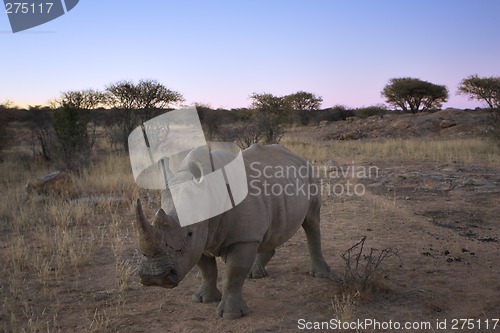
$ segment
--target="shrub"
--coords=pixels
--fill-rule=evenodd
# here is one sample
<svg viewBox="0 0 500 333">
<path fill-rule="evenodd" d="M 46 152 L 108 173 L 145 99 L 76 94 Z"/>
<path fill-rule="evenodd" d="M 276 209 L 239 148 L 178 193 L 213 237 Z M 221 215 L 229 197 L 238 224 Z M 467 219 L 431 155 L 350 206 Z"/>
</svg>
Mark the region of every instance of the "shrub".
<svg viewBox="0 0 500 333">
<path fill-rule="evenodd" d="M 34 156 L 41 156 L 44 160 L 48 161 L 52 160 L 53 136 L 54 138 L 51 118 L 52 112 L 48 110 L 35 108 L 30 108 L 28 112 L 29 116 L 28 126 L 31 132 L 31 148 Z"/>
<path fill-rule="evenodd" d="M 388 112 L 387 108 L 384 106 L 367 106 L 369 107 L 358 108 L 354 110 L 353 111 L 354 116 L 361 118 L 367 118 L 373 116 L 377 116 L 381 117 Z"/>
<path fill-rule="evenodd" d="M 396 256 L 401 262 L 401 260 L 397 251 L 390 248 L 386 248 L 382 250 L 371 248 L 368 254 L 364 253 L 364 246 L 366 239 L 365 235 L 360 241 L 344 252 L 341 256 L 345 263 L 344 282 L 344 289 L 348 291 L 356 290 L 357 291 L 367 290 L 373 287 L 375 283 L 377 275 L 382 271 L 382 264 L 386 259 Z"/>
<path fill-rule="evenodd" d="M 52 123 L 55 135 L 54 149 L 60 159 L 68 169 L 72 169 L 77 168 L 84 164 L 90 154 L 92 143 L 88 141 L 87 124 L 78 113 L 78 110 L 69 106 L 65 106 L 60 109 L 56 110 L 53 115 Z"/>
<path fill-rule="evenodd" d="M 4 111 L 0 109 L 0 151 L 1 151 L 6 147 L 8 142 L 7 141 L 8 137 L 7 134 L 7 125 L 8 123 L 5 114 L 1 111 Z"/>
<path fill-rule="evenodd" d="M 326 120 L 332 122 L 337 121 L 344 120 L 349 117 L 353 116 L 352 111 L 347 109 L 342 105 L 338 105 L 333 107 L 321 110 L 311 111 L 299 111 L 299 114 L 294 116 L 294 123 L 302 125 L 319 125 L 320 122 Z M 296 120 L 299 119 L 299 121 Z"/>
<path fill-rule="evenodd" d="M 492 141 L 500 147 L 500 116 L 495 118 L 493 118 L 492 130 L 489 132 L 489 136 Z"/>
</svg>

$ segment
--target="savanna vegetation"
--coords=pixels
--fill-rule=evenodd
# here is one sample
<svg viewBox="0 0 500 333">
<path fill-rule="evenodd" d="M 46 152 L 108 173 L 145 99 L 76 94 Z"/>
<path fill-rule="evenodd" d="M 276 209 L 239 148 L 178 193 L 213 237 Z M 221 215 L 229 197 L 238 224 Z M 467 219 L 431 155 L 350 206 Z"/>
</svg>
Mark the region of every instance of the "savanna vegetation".
<svg viewBox="0 0 500 333">
<path fill-rule="evenodd" d="M 449 265 L 463 263 L 460 269 L 465 276 L 471 266 L 476 272 L 489 271 L 489 259 L 466 262 L 468 257 L 495 258 L 494 246 L 498 227 L 491 222 L 494 215 L 495 182 L 491 180 L 500 164 L 500 151 L 489 139 L 499 139 L 499 97 L 498 78 L 480 78 L 472 75 L 460 83 L 459 92 L 486 103 L 493 119 L 483 132 L 473 135 L 465 130 L 452 138 L 436 136 L 427 138 L 411 137 L 341 140 L 315 137 L 328 126 L 333 128 L 341 124 L 365 131 L 369 121 L 403 116 L 416 117 L 424 111 L 433 112 L 446 100 L 448 89 L 436 86 L 419 80 L 393 79 L 384 90 L 391 90 L 387 101 L 396 111 L 380 105 L 354 109 L 339 105 L 322 109 L 322 97 L 303 91 L 283 96 L 266 93 L 252 93 L 250 107 L 230 110 L 214 109 L 206 105 L 196 105 L 207 140 L 233 141 L 243 148 L 257 142 L 268 143 L 280 142 L 313 163 L 324 165 L 332 159 L 339 165 L 380 165 L 388 175 L 367 185 L 371 192 L 363 198 L 325 198 L 322 213 L 325 229 L 327 259 L 339 274 L 340 281 L 319 282 L 322 290 L 301 275 L 301 268 L 291 262 L 305 260 L 306 256 L 294 258 L 276 255 L 274 269 L 284 276 L 271 280 L 271 285 L 249 284 L 252 294 L 263 290 L 278 297 L 291 286 L 302 286 L 281 300 L 289 312 L 272 319 L 280 329 L 290 328 L 291 320 L 306 312 L 321 314 L 320 318 L 334 317 L 345 321 L 361 316 L 384 315 L 372 309 L 404 309 L 409 320 L 440 316 L 451 317 L 463 314 L 448 304 L 448 290 L 433 289 L 432 282 L 448 286 L 447 278 L 457 268 L 443 268 L 438 256 L 455 251 L 455 257 L 446 254 Z M 0 105 L 0 189 L 3 200 L 0 204 L 0 330 L 7 332 L 127 331 L 160 326 L 174 317 L 190 327 L 203 319 L 186 311 L 176 311 L 176 306 L 188 306 L 181 301 L 198 281 L 195 273 L 187 277 L 186 290 L 167 291 L 142 288 L 134 275 L 139 258 L 132 224 L 134 199 L 143 198 L 149 215 L 159 207 L 158 193 L 141 190 L 134 183 L 127 154 L 127 136 L 135 127 L 183 102 L 183 95 L 154 80 L 142 80 L 137 83 L 122 81 L 108 85 L 104 91 L 88 90 L 64 92 L 47 107 L 35 106 L 20 110 L 8 101 Z M 26 191 L 26 183 L 57 170 L 68 171 L 70 181 L 54 192 L 34 193 Z M 396 237 L 401 227 L 408 238 L 417 233 L 414 243 L 425 238 L 425 250 L 419 248 L 412 252 L 405 237 Z M 485 294 L 478 303 L 486 316 L 498 310 L 498 305 Z M 263 327 L 269 327 L 269 311 L 251 315 Z M 300 233 L 289 245 L 295 255 L 305 243 Z M 412 88 L 406 89 L 398 103 L 394 83 L 408 83 Z M 463 194 L 474 186 L 481 190 L 470 197 Z M 412 276 L 416 291 L 405 285 L 408 276 Z M 442 211 L 427 208 L 434 203 L 448 207 Z M 481 177 L 464 178 L 467 172 L 483 173 Z M 441 226 L 449 216 L 453 225 L 445 229 Z M 212 322 L 214 330 L 224 330 L 220 322 Z M 421 92 L 430 87 L 438 92 L 430 94 Z M 467 114 L 484 113 L 480 110 L 466 110 Z M 439 178 L 440 169 L 446 169 L 446 177 Z M 212 308 L 200 308 L 212 314 L 205 317 L 213 318 Z M 483 281 L 494 283 L 485 272 Z M 483 215 L 476 200 L 486 207 Z M 474 222 L 473 236 L 467 227 Z M 378 237 L 361 238 L 378 232 Z M 429 228 L 421 225 L 430 218 Z M 340 237 L 339 227 L 348 238 Z M 416 267 L 424 267 L 421 276 Z M 422 258 L 435 261 L 422 263 Z"/>
</svg>

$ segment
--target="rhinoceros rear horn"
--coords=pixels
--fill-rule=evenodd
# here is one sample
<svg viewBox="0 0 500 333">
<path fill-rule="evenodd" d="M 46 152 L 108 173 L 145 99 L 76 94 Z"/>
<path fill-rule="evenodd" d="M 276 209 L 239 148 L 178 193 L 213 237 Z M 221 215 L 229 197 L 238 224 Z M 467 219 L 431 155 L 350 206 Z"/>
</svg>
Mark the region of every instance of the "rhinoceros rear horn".
<svg viewBox="0 0 500 333">
<path fill-rule="evenodd" d="M 166 228 L 179 228 L 180 224 L 172 217 L 168 215 L 167 215 L 163 209 L 159 209 L 155 216 L 154 216 L 152 224 L 154 226 L 162 226 Z"/>
</svg>

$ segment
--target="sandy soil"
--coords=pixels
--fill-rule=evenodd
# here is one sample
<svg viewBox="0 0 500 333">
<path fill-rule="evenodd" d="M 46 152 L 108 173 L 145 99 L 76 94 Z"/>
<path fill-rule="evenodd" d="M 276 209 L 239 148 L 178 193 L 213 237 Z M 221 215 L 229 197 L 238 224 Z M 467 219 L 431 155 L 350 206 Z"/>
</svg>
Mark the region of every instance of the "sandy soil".
<svg viewBox="0 0 500 333">
<path fill-rule="evenodd" d="M 446 191 L 404 184 L 401 175 L 414 171 L 415 166 L 400 166 L 383 168 L 379 178 L 393 174 L 395 180 L 385 185 L 366 184 L 368 191 L 365 195 L 340 198 L 326 196 L 323 208 L 323 241 L 325 257 L 340 278 L 344 273 L 344 262 L 339 255 L 366 234 L 366 245 L 379 249 L 390 248 L 399 250 L 401 262 L 393 258 L 383 263 L 384 271 L 376 289 L 361 294 L 351 319 L 375 319 L 379 321 L 429 321 L 434 325 L 437 320 L 448 319 L 448 329 L 453 318 L 491 319 L 499 317 L 500 263 L 498 215 L 500 211 L 498 182 L 500 178 L 499 170 L 482 170 L 484 175 L 490 175 L 496 186 L 487 190 L 469 187 Z M 268 266 L 269 277 L 258 280 L 247 280 L 243 292 L 251 310 L 249 316 L 235 321 L 228 321 L 215 317 L 215 304 L 193 304 L 189 299 L 200 280 L 194 270 L 176 289 L 141 288 L 136 282 L 127 293 L 123 309 L 114 315 L 110 326 L 121 331 L 141 332 L 146 328 L 150 332 L 211 331 L 237 332 L 298 331 L 298 319 L 310 321 L 327 321 L 336 317 L 332 305 L 332 298 L 342 292 L 342 284 L 336 279 L 318 279 L 308 276 L 308 259 L 304 234 L 301 230 L 288 242 L 278 249 L 277 253 Z M 460 176 L 472 179 L 478 175 L 476 169 L 461 168 Z M 435 172 L 434 166 L 418 166 L 419 171 Z"/>
</svg>

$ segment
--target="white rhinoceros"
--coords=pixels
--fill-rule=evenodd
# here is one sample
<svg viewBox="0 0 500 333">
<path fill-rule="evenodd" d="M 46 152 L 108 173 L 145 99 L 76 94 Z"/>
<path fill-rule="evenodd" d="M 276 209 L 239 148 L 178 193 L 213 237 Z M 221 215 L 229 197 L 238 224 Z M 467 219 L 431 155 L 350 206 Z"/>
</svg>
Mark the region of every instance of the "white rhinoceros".
<svg viewBox="0 0 500 333">
<path fill-rule="evenodd" d="M 139 240 L 139 246 L 144 256 L 140 266 L 139 273 L 143 286 L 175 287 L 196 264 L 200 269 L 202 280 L 201 285 L 193 297 L 194 302 L 220 302 L 217 308 L 217 315 L 232 319 L 246 315 L 248 310 L 241 292 L 246 277 L 259 278 L 267 275 L 265 266 L 274 254 L 276 248 L 292 237 L 302 225 L 305 231 L 311 262 L 310 274 L 317 277 L 329 277 L 330 269 L 322 256 L 320 229 L 320 212 L 321 200 L 318 188 L 307 162 L 280 145 L 264 146 L 257 144 L 243 151 L 243 155 L 249 188 L 248 195 L 240 204 L 226 212 L 208 220 L 183 227 L 180 225 L 168 191 L 162 192 L 162 208 L 156 214 L 151 225 L 146 219 L 138 199 L 136 209 L 136 228 Z M 203 172 L 191 169 L 199 164 L 192 160 L 196 154 L 189 154 L 182 168 L 175 174 L 182 178 L 193 179 L 193 174 Z M 220 256 L 227 265 L 222 285 L 222 295 L 217 286 L 217 267 L 215 257 Z M 218 158 L 225 159 L 224 152 L 213 151 L 214 159 Z M 281 189 L 281 195 L 275 195 Z"/>
</svg>

